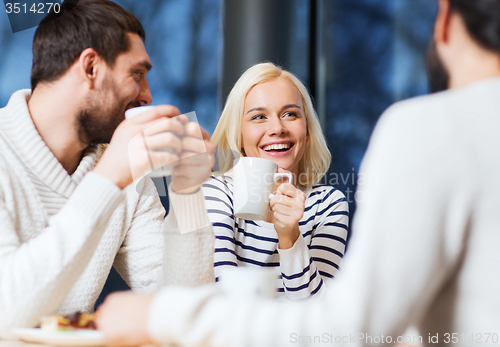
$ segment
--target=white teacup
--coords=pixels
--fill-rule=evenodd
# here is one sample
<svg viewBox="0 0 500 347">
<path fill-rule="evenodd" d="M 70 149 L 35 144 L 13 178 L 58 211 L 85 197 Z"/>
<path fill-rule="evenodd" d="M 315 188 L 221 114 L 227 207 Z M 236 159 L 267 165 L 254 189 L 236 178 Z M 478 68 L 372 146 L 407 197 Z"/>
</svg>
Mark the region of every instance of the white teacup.
<svg viewBox="0 0 500 347">
<path fill-rule="evenodd" d="M 279 282 L 279 274 L 276 269 L 248 266 L 241 266 L 239 267 L 226 267 L 220 270 L 219 283 L 221 289 L 228 295 L 239 297 L 252 297 L 275 298 L 277 293 L 277 286 Z"/>
<path fill-rule="evenodd" d="M 278 169 L 278 165 L 270 160 L 253 157 L 242 157 L 234 160 L 233 176 L 234 184 L 233 200 L 234 204 L 234 213 L 237 218 L 248 220 L 265 220 L 269 211 L 269 201 L 273 195 L 272 193 L 275 182 L 281 178 L 288 178 L 288 183 L 293 183 L 293 176 L 289 173 L 277 173 Z"/>
<path fill-rule="evenodd" d="M 168 176 L 172 174 L 172 165 L 166 165 L 155 169 L 146 175 L 152 177 L 161 177 Z M 135 117 L 157 106 L 142 106 L 140 107 L 136 107 L 129 109 L 125 112 L 125 118 L 128 119 Z M 162 150 L 167 152 L 176 153 L 173 149 L 169 147 L 165 147 L 167 148 L 162 148 Z"/>
</svg>

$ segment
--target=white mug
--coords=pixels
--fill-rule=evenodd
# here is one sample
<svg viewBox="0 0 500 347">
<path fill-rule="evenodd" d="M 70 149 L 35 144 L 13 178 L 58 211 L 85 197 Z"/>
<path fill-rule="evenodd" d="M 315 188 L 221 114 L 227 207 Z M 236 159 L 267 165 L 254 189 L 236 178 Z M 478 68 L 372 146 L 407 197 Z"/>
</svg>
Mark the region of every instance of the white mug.
<svg viewBox="0 0 500 347">
<path fill-rule="evenodd" d="M 165 165 L 154 170 L 147 174 L 147 176 L 152 177 L 161 177 L 168 176 L 172 174 L 172 165 Z M 135 117 L 157 106 L 142 106 L 140 107 L 136 107 L 129 109 L 125 112 L 125 118 L 128 119 Z M 169 147 L 165 147 L 167 148 L 162 148 L 162 152 L 163 151 L 174 153 L 173 149 Z"/>
<path fill-rule="evenodd" d="M 250 297 L 275 298 L 277 295 L 277 286 L 279 283 L 279 273 L 276 268 L 266 268 L 250 266 L 240 266 L 238 267 L 226 267 L 221 269 L 218 283 L 222 291 L 229 295 L 242 298 L 245 297 Z"/>
<path fill-rule="evenodd" d="M 272 193 L 275 182 L 281 178 L 288 178 L 288 183 L 292 184 L 293 180 L 292 174 L 288 173 L 277 173 L 278 169 L 278 164 L 266 159 L 253 157 L 242 157 L 233 161 L 233 169 L 234 175 L 233 179 L 234 187 L 233 195 L 234 209 L 234 213 L 237 218 L 248 220 L 265 220 L 269 211 L 269 200 L 273 197 Z"/>
</svg>

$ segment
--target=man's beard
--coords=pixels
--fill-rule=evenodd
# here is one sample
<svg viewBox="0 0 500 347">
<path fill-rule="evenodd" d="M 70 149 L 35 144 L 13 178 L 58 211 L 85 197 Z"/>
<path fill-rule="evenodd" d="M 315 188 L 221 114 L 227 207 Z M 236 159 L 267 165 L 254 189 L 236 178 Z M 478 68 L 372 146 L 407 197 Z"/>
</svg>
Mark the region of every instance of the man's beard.
<svg viewBox="0 0 500 347">
<path fill-rule="evenodd" d="M 449 73 L 447 70 L 438 54 L 435 42 L 433 41 L 429 49 L 427 57 L 427 72 L 429 84 L 429 89 L 430 93 L 434 93 L 442 91 L 449 89 L 449 82 L 450 78 Z"/>
<path fill-rule="evenodd" d="M 124 113 L 127 108 L 132 107 L 140 106 L 139 101 L 134 101 L 125 106 L 123 98 L 119 98 L 119 92 L 113 77 L 109 75 L 105 77 L 102 88 L 93 92 L 87 99 L 85 104 L 85 108 L 81 110 L 77 120 L 78 132 L 81 141 L 90 145 L 106 143 L 110 142 L 114 132 L 118 126 L 124 119 Z M 111 91 L 111 101 L 108 91 Z"/>
</svg>

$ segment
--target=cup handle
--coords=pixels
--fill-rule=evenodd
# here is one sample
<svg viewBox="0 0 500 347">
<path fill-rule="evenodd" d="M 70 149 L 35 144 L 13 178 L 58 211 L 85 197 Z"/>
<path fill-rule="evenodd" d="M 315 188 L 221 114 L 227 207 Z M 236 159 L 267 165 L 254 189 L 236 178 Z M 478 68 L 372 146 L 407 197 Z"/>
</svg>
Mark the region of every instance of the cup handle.
<svg viewBox="0 0 500 347">
<path fill-rule="evenodd" d="M 274 176 L 274 182 L 281 178 L 288 178 L 288 183 L 291 184 L 292 184 L 293 180 L 293 175 L 290 173 L 275 173 Z M 270 195 L 269 193 L 269 200 L 271 200 L 274 196 L 275 195 L 271 193 Z"/>
</svg>

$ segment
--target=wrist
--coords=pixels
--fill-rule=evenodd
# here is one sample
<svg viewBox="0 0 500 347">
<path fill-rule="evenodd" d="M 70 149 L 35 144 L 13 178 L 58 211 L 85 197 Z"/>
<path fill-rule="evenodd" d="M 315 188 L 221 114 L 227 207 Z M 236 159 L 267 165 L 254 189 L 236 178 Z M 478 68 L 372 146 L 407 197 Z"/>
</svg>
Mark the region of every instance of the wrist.
<svg viewBox="0 0 500 347">
<path fill-rule="evenodd" d="M 200 188 L 201 185 L 196 185 L 192 187 L 182 189 L 181 187 L 176 187 L 173 182 L 171 185 L 171 187 L 172 191 L 177 194 L 183 195 L 187 194 L 191 194 L 197 192 Z"/>
<path fill-rule="evenodd" d="M 284 232 L 278 233 L 279 247 L 281 249 L 289 249 L 293 247 L 298 238 L 300 234 L 300 231 L 297 224 L 290 232 L 282 233 Z"/>
<path fill-rule="evenodd" d="M 122 190 L 129 185 L 133 181 L 125 179 L 116 173 L 116 170 L 113 171 L 107 170 L 98 164 L 94 169 L 93 172 L 107 179 L 117 186 L 119 188 Z"/>
</svg>

